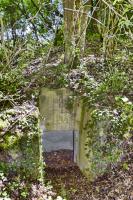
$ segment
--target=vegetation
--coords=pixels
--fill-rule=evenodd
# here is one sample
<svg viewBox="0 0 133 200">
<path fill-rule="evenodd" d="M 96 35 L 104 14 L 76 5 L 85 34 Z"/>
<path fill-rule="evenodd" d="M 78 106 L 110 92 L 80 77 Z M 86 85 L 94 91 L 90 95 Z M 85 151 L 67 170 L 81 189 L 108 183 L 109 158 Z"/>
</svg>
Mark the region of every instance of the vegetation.
<svg viewBox="0 0 133 200">
<path fill-rule="evenodd" d="M 75 98 L 83 102 L 82 109 L 86 123 L 81 128 L 87 132 L 87 139 L 85 143 L 86 155 L 89 161 L 88 169 L 94 178 L 105 173 L 109 166 L 114 166 L 123 157 L 125 150 L 125 143 L 131 142 L 133 129 L 133 81 L 132 77 L 133 73 L 133 49 L 132 45 L 133 41 L 133 4 L 131 0 L 91 0 L 87 1 L 77 0 L 68 0 L 58 1 L 42 0 L 38 1 L 32 0 L 0 0 L 0 32 L 1 36 L 0 63 L 0 159 L 0 199 L 44 199 L 48 200 L 55 199 L 59 200 L 68 198 L 63 186 L 62 198 L 52 191 L 50 184 L 46 185 L 44 176 L 45 167 L 42 154 L 42 149 L 41 132 L 39 126 L 39 95 L 41 87 L 56 88 L 66 87 L 72 90 Z M 127 163 L 123 163 L 124 168 L 128 169 Z M 41 191 L 39 195 L 38 190 Z"/>
</svg>

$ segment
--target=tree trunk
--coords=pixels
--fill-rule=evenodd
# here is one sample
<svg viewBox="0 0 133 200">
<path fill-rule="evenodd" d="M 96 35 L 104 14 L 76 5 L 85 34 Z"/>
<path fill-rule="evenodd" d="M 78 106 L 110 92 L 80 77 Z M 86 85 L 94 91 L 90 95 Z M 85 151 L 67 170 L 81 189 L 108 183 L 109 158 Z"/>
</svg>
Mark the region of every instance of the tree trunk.
<svg viewBox="0 0 133 200">
<path fill-rule="evenodd" d="M 1 35 L 0 33 L 1 37 L 1 43 L 3 46 L 4 42 L 4 27 L 2 18 L 0 18 L 0 20 L 1 32 L 0 31 Z"/>
<path fill-rule="evenodd" d="M 64 11 L 64 33 L 65 49 L 65 56 L 64 60 L 66 64 L 70 65 L 72 63 L 72 59 L 74 55 L 74 44 L 75 46 L 74 41 L 75 43 L 74 38 L 74 16 L 75 4 L 75 0 L 65 0 L 63 1 Z"/>
<path fill-rule="evenodd" d="M 90 7 L 89 5 L 85 5 L 83 8 L 80 18 L 81 24 L 80 30 L 79 41 L 79 45 L 78 45 L 79 47 L 81 56 L 80 56 L 82 59 L 83 55 L 85 46 L 86 32 L 88 24 L 88 16 L 89 18 L 88 12 L 90 8 Z"/>
<path fill-rule="evenodd" d="M 85 5 L 84 7 L 81 0 L 65 0 L 63 1 L 64 11 L 64 33 L 65 51 L 65 63 L 70 67 L 68 68 L 73 68 L 80 64 L 80 59 L 83 55 L 85 43 L 86 30 L 87 26 L 88 18 L 88 8 L 91 6 Z"/>
</svg>

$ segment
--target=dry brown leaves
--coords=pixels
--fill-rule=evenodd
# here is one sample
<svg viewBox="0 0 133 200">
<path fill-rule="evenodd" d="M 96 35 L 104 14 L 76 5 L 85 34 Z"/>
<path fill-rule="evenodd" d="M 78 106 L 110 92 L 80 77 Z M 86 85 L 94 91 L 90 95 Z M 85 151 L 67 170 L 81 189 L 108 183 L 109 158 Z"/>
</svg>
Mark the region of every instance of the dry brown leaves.
<svg viewBox="0 0 133 200">
<path fill-rule="evenodd" d="M 52 183 L 56 192 L 59 193 L 62 191 L 62 187 L 65 190 L 66 194 L 68 200 L 133 200 L 133 166 L 132 159 L 133 161 L 133 156 L 131 152 L 127 152 L 127 155 L 126 155 L 121 163 L 108 171 L 102 176 L 97 178 L 94 182 L 90 183 L 84 176 L 80 170 L 73 162 L 72 156 L 72 152 L 68 150 L 64 150 L 53 152 L 48 153 L 45 155 L 47 167 L 46 170 L 46 176 L 47 180 L 51 180 Z"/>
</svg>

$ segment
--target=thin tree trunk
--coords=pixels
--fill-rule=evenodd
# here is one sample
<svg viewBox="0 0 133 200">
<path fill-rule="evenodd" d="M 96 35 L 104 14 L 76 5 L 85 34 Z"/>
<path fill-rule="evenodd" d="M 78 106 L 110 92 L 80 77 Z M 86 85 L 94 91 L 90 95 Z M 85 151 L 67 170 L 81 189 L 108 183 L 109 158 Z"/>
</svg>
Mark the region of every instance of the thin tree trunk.
<svg viewBox="0 0 133 200">
<path fill-rule="evenodd" d="M 69 65 L 70 64 L 72 63 L 72 58 L 74 55 L 74 48 L 75 44 L 74 35 L 74 16 L 75 4 L 75 0 L 63 0 L 64 12 L 64 33 L 65 49 L 65 55 L 64 59 L 65 63 Z"/>
<path fill-rule="evenodd" d="M 4 42 L 4 27 L 2 18 L 0 18 L 1 31 L 1 43 L 3 46 Z"/>
<path fill-rule="evenodd" d="M 87 26 L 88 18 L 88 10 L 90 9 L 90 5 L 85 5 L 84 7 L 81 0 L 65 0 L 63 1 L 64 11 L 64 32 L 65 50 L 65 62 L 70 68 L 77 67 L 80 63 L 80 59 L 83 55 L 85 43 L 85 39 Z"/>
<path fill-rule="evenodd" d="M 81 56 L 80 57 L 82 58 L 84 52 L 85 44 L 86 36 L 86 32 L 88 24 L 88 19 L 89 15 L 88 14 L 90 7 L 89 5 L 85 5 L 83 8 L 83 10 L 82 14 L 80 18 L 81 24 L 80 30 L 79 43 L 79 47 Z"/>
</svg>

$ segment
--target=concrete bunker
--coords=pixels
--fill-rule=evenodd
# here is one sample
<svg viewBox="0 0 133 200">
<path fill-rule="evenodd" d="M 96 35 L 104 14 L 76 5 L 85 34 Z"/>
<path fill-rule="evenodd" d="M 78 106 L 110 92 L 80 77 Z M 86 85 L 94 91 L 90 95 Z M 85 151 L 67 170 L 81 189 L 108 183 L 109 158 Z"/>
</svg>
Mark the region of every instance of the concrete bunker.
<svg viewBox="0 0 133 200">
<path fill-rule="evenodd" d="M 79 127 L 77 126 L 78 122 L 77 115 L 77 110 L 79 113 L 79 109 L 77 109 L 75 103 L 73 93 L 69 90 L 64 88 L 58 89 L 54 89 L 42 88 L 40 96 L 40 102 L 41 128 L 43 133 L 42 136 L 43 146 L 44 152 L 49 152 L 63 150 L 68 150 L 72 151 L 73 156 L 73 160 L 76 164 L 77 163 L 79 151 Z"/>
<path fill-rule="evenodd" d="M 67 149 L 73 151 L 73 160 L 79 167 L 86 176 L 91 180 L 93 179 L 105 171 L 107 166 L 109 162 L 108 159 L 108 155 L 102 156 L 103 152 L 102 148 L 101 148 L 106 141 L 106 135 L 108 122 L 104 121 L 97 121 L 95 124 L 95 130 L 91 129 L 91 121 L 93 120 L 91 114 L 93 112 L 93 108 L 89 108 L 85 103 L 85 102 L 73 94 L 73 92 L 66 88 L 54 89 L 42 88 L 40 95 L 40 109 L 41 123 L 40 123 L 43 134 L 42 135 L 44 151 L 49 152 L 55 151 L 61 149 Z M 90 143 L 88 145 L 87 142 L 89 139 Z M 85 128 L 87 124 L 87 129 Z"/>
</svg>

